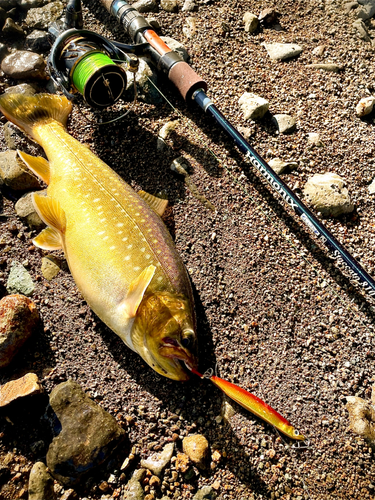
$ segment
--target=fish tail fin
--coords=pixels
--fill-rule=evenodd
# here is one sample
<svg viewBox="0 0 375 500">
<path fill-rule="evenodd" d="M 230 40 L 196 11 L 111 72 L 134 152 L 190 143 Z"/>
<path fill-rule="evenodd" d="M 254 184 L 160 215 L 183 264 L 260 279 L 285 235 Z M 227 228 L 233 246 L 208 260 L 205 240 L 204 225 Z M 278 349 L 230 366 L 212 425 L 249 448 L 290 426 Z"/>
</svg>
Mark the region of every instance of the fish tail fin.
<svg viewBox="0 0 375 500">
<path fill-rule="evenodd" d="M 7 119 L 23 130 L 34 139 L 39 140 L 35 131 L 36 126 L 48 123 L 52 121 L 56 121 L 60 123 L 65 127 L 67 120 L 73 106 L 66 97 L 52 94 L 43 93 L 30 96 L 22 94 L 4 94 L 0 96 L 0 110 Z"/>
</svg>

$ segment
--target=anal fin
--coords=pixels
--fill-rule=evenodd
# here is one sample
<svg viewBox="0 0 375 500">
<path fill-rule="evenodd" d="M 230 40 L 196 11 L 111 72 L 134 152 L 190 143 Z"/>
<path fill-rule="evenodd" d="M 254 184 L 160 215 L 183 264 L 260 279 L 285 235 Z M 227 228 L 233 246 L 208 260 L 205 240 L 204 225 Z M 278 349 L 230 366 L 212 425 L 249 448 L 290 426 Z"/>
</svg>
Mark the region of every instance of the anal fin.
<svg viewBox="0 0 375 500">
<path fill-rule="evenodd" d="M 129 287 L 128 292 L 126 298 L 122 301 L 121 305 L 124 309 L 127 317 L 131 318 L 135 317 L 138 308 L 143 298 L 144 294 L 154 275 L 157 268 L 153 265 L 150 265 L 141 272 L 139 276 L 132 281 Z"/>
<path fill-rule="evenodd" d="M 17 150 L 18 154 L 22 160 L 32 172 L 33 172 L 39 177 L 48 185 L 50 181 L 50 169 L 49 162 L 45 158 L 41 157 L 35 157 L 23 152 Z"/>
<path fill-rule="evenodd" d="M 58 250 L 62 248 L 61 233 L 54 228 L 48 227 L 41 232 L 37 237 L 32 240 L 35 246 L 47 250 Z"/>
<path fill-rule="evenodd" d="M 168 204 L 168 200 L 162 199 L 152 195 L 142 190 L 138 192 L 138 194 L 149 206 L 152 209 L 160 216 L 162 216 Z"/>
<path fill-rule="evenodd" d="M 33 193 L 33 203 L 36 210 L 38 214 L 45 223 L 47 225 L 57 230 L 59 233 L 64 234 L 66 227 L 66 218 L 65 213 L 61 207 L 59 202 L 55 199 L 48 196 L 44 196 L 37 193 Z"/>
</svg>

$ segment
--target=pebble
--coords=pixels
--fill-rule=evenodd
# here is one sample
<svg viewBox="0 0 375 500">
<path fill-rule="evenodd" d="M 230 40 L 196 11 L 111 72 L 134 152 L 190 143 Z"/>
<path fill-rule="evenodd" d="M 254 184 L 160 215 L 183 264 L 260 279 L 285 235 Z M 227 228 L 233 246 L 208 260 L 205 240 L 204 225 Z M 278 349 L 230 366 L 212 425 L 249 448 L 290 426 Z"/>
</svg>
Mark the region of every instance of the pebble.
<svg viewBox="0 0 375 500">
<path fill-rule="evenodd" d="M 255 120 L 263 118 L 269 108 L 269 102 L 265 99 L 254 93 L 245 92 L 240 98 L 238 102 L 241 108 L 245 120 Z"/>
<path fill-rule="evenodd" d="M 375 408 L 368 402 L 361 398 L 352 396 L 347 396 L 346 398 L 347 402 L 346 407 L 349 413 L 350 429 L 355 433 L 366 439 L 371 446 L 375 446 Z"/>
<path fill-rule="evenodd" d="M 371 18 L 375 15 L 375 1 L 373 0 L 359 0 L 360 8 L 356 12 L 356 17 L 365 21 Z"/>
<path fill-rule="evenodd" d="M 7 18 L 2 29 L 2 34 L 7 37 L 14 38 L 21 38 L 25 36 L 25 34 L 21 26 L 14 22 L 11 18 Z"/>
<path fill-rule="evenodd" d="M 65 7 L 63 3 L 59 1 L 51 2 L 38 8 L 33 8 L 29 10 L 27 14 L 25 19 L 25 23 L 29 28 L 41 30 L 48 30 L 51 24 L 57 20 L 62 16 Z"/>
<path fill-rule="evenodd" d="M 35 95 L 36 92 L 35 85 L 30 84 L 26 83 L 22 83 L 22 84 L 11 86 L 5 89 L 5 93 L 10 94 L 14 93 L 17 94 L 31 95 Z"/>
<path fill-rule="evenodd" d="M 373 180 L 369 186 L 368 185 L 368 190 L 370 194 L 374 194 L 375 192 L 375 179 L 373 179 Z"/>
<path fill-rule="evenodd" d="M 367 28 L 365 24 L 362 19 L 357 19 L 352 25 L 355 30 L 356 30 L 358 34 L 361 39 L 367 42 L 371 41 Z"/>
<path fill-rule="evenodd" d="M 149 80 L 149 79 L 157 85 L 157 76 L 150 66 L 142 57 L 139 61 L 139 67 L 137 73 L 135 74 L 135 78 L 137 89 L 137 97 L 139 100 L 149 104 L 157 104 L 163 101 L 159 93 Z M 134 75 L 132 72 L 126 71 L 127 79 L 127 87 L 123 96 L 126 101 L 134 101 Z"/>
<path fill-rule="evenodd" d="M 9 78 L 26 80 L 31 79 L 46 79 L 46 71 L 45 73 L 46 64 L 42 56 L 36 53 L 28 51 L 23 51 L 19 50 L 5 57 L 1 63 L 1 69 Z"/>
<path fill-rule="evenodd" d="M 78 496 L 76 492 L 72 489 L 69 489 L 65 491 L 61 497 L 60 500 L 78 500 Z"/>
<path fill-rule="evenodd" d="M 217 496 L 217 494 L 214 489 L 210 486 L 204 486 L 194 495 L 193 500 L 215 500 Z"/>
<path fill-rule="evenodd" d="M 60 261 L 56 257 L 52 255 L 49 255 L 42 258 L 42 263 L 41 270 L 44 277 L 49 281 L 56 277 L 60 270 Z"/>
<path fill-rule="evenodd" d="M 48 51 L 50 48 L 50 44 L 48 38 L 48 32 L 40 30 L 33 30 L 26 38 L 25 43 L 26 47 L 31 51 L 40 52 Z"/>
<path fill-rule="evenodd" d="M 11 262 L 11 267 L 6 286 L 8 293 L 13 294 L 21 294 L 27 297 L 31 296 L 34 293 L 35 287 L 34 283 L 30 275 L 23 265 L 16 261 Z"/>
<path fill-rule="evenodd" d="M 114 451 L 125 438 L 125 431 L 117 424 L 116 419 L 88 397 L 77 382 L 70 380 L 56 386 L 52 391 L 50 397 L 50 405 L 61 424 L 61 431 L 53 440 L 49 447 L 46 458 L 48 466 L 53 476 L 65 486 L 71 486 L 78 483 L 84 474 L 101 465 Z"/>
<path fill-rule="evenodd" d="M 273 116 L 272 121 L 276 126 L 279 132 L 279 133 L 284 134 L 290 133 L 294 131 L 296 127 L 296 119 L 293 117 L 287 114 L 277 114 Z"/>
<path fill-rule="evenodd" d="M 184 453 L 179 452 L 177 455 L 175 465 L 176 471 L 180 472 L 185 473 L 189 470 L 190 464 L 190 460 L 188 456 Z"/>
<path fill-rule="evenodd" d="M 33 466 L 31 470 L 29 478 L 28 493 L 28 500 L 54 500 L 56 499 L 54 491 L 54 483 L 53 479 L 49 473 L 46 465 L 42 462 L 36 462 Z"/>
<path fill-rule="evenodd" d="M 28 225 L 30 229 L 40 230 L 45 227 L 45 223 L 41 219 L 35 209 L 32 201 L 32 197 L 33 193 L 29 192 L 24 195 L 16 202 L 15 206 L 15 210 L 18 216 Z"/>
<path fill-rule="evenodd" d="M 158 5 L 156 1 L 157 0 L 137 0 L 136 2 L 132 3 L 132 7 L 139 11 L 137 12 L 143 13 L 150 12 L 154 12 L 158 10 Z"/>
<path fill-rule="evenodd" d="M 278 174 L 280 174 L 286 171 L 287 169 L 290 170 L 296 169 L 298 167 L 298 163 L 297 163 L 293 161 L 285 161 L 279 158 L 273 158 L 275 159 L 271 159 L 268 163 L 271 168 Z"/>
<path fill-rule="evenodd" d="M 308 133 L 307 136 L 307 141 L 309 144 L 321 147 L 323 146 L 323 144 L 320 137 L 320 134 L 318 133 L 312 132 L 314 133 Z"/>
<path fill-rule="evenodd" d="M 317 56 L 322 56 L 324 53 L 326 49 L 326 46 L 322 45 L 318 45 L 320 46 L 315 47 L 312 51 L 313 54 Z"/>
<path fill-rule="evenodd" d="M 185 437 L 183 440 L 183 451 L 196 466 L 203 469 L 207 467 L 207 462 L 209 455 L 209 444 L 207 440 L 203 435 L 199 434 L 196 434 Z"/>
<path fill-rule="evenodd" d="M 313 206 L 315 210 L 319 212 L 324 216 L 338 217 L 343 214 L 352 212 L 354 210 L 354 206 L 351 202 L 349 194 L 344 181 L 338 174 L 329 172 L 322 174 L 316 174 L 308 180 L 304 188 L 304 194 Z"/>
<path fill-rule="evenodd" d="M 4 184 L 16 191 L 23 191 L 36 189 L 40 189 L 40 184 L 37 178 L 26 170 L 24 163 L 20 160 L 16 151 L 14 150 L 9 150 L 0 153 L 0 184 Z"/>
<path fill-rule="evenodd" d="M 169 48 L 170 48 L 179 54 L 185 62 L 188 62 L 190 58 L 189 54 L 187 50 L 183 44 L 173 38 L 172 38 L 168 36 L 161 36 L 160 38 L 167 44 Z"/>
<path fill-rule="evenodd" d="M 155 475 L 160 476 L 165 468 L 170 462 L 173 454 L 174 448 L 174 443 L 168 443 L 163 449 L 161 453 L 152 455 L 152 456 L 146 459 L 141 460 L 141 466 L 148 469 Z"/>
<path fill-rule="evenodd" d="M 125 492 L 122 498 L 122 500 L 143 500 L 144 498 L 144 493 L 143 489 L 139 480 L 134 477 L 130 479 L 125 488 Z"/>
<path fill-rule="evenodd" d="M 40 394 L 43 390 L 37 375 L 33 373 L 29 373 L 18 379 L 13 380 L 1 386 L 0 387 L 0 407 L 6 406 L 18 399 L 37 394 Z"/>
<path fill-rule="evenodd" d="M 259 21 L 258 17 L 254 14 L 250 12 L 245 12 L 244 17 L 243 15 L 243 20 L 245 24 L 244 28 L 245 32 L 252 33 L 254 33 L 257 29 L 259 25 Z"/>
<path fill-rule="evenodd" d="M 160 0 L 160 8 L 165 11 L 168 12 L 173 13 L 178 12 L 178 5 L 177 0 Z"/>
<path fill-rule="evenodd" d="M 278 22 L 278 20 L 281 15 L 280 13 L 273 8 L 266 8 L 261 11 L 259 15 L 259 20 L 263 25 L 268 26 L 274 25 L 274 24 Z"/>
<path fill-rule="evenodd" d="M 196 11 L 198 10 L 198 6 L 195 0 L 185 0 L 182 8 L 182 12 L 191 12 Z"/>
<path fill-rule="evenodd" d="M 285 60 L 296 57 L 303 51 L 302 47 L 296 44 L 292 43 L 265 43 L 261 44 L 266 48 L 268 54 L 271 60 Z"/>
<path fill-rule="evenodd" d="M 330 72 L 338 73 L 342 70 L 342 66 L 336 64 L 330 63 L 313 63 L 315 64 L 310 64 L 306 66 L 313 69 L 320 70 Z"/>
<path fill-rule="evenodd" d="M 191 38 L 196 34 L 197 30 L 196 21 L 196 17 L 194 17 L 190 16 L 186 18 L 186 23 L 183 27 L 183 31 L 184 35 L 188 38 Z"/>
<path fill-rule="evenodd" d="M 356 107 L 356 113 L 358 117 L 362 117 L 370 114 L 373 110 L 375 102 L 375 98 L 374 96 L 370 96 L 368 97 L 362 98 L 359 102 Z"/>
<path fill-rule="evenodd" d="M 39 321 L 39 314 L 35 305 L 31 300 L 24 296 L 20 295 L 10 295 L 0 299 L 0 368 L 7 366 L 18 352 L 23 345 L 31 336 Z"/>
</svg>

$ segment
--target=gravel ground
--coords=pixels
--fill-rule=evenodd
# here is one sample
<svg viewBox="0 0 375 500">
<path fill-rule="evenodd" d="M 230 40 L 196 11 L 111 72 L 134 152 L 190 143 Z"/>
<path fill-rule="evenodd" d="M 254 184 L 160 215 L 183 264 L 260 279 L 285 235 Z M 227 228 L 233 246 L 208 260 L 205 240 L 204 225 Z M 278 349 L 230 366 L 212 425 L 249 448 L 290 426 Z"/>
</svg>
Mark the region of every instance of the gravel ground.
<svg viewBox="0 0 375 500">
<path fill-rule="evenodd" d="M 222 459 L 207 472 L 198 472 L 190 482 L 166 469 L 163 486 L 154 496 L 190 499 L 201 486 L 213 485 L 220 499 L 363 499 L 375 497 L 375 466 L 371 447 L 349 430 L 345 396 L 354 395 L 369 399 L 374 378 L 374 301 L 355 286 L 221 133 L 198 109 L 187 107 L 165 81 L 159 83 L 173 106 L 138 103 L 123 121 L 98 127 L 100 114 L 82 106 L 73 110 L 68 132 L 88 146 L 135 188 L 166 195 L 171 204 L 164 218 L 191 277 L 195 294 L 200 344 L 200 370 L 216 366 L 218 374 L 264 399 L 308 437 L 309 446 L 299 450 L 270 427 L 232 403 L 235 413 L 228 424 L 221 418 L 224 396 L 208 382 L 195 379 L 183 385 L 158 376 L 94 316 L 80 295 L 66 268 L 50 283 L 41 275 L 41 257 L 46 253 L 31 246 L 33 233 L 15 216 L 13 193 L 4 193 L 1 223 L 1 285 L 4 289 L 12 260 L 28 261 L 28 269 L 36 284 L 35 300 L 44 325 L 12 367 L 2 374 L 1 383 L 32 370 L 40 376 L 47 394 L 60 382 L 73 378 L 125 427 L 135 452 L 133 468 L 138 468 L 140 460 L 173 439 L 181 449 L 181 438 L 192 432 L 203 433 Z M 155 13 L 164 33 L 183 42 L 189 51 L 193 68 L 208 81 L 209 95 L 234 125 L 251 128 L 250 142 L 266 160 L 278 157 L 298 162 L 298 170 L 281 176 L 298 193 L 311 175 L 328 171 L 338 173 L 346 180 L 356 210 L 351 215 L 323 222 L 370 274 L 375 274 L 374 199 L 366 188 L 375 175 L 374 151 L 375 147 L 374 115 L 359 120 L 354 109 L 360 99 L 374 92 L 374 47 L 358 38 L 352 26 L 354 18 L 344 12 L 340 1 L 291 1 L 219 0 L 200 2 L 198 12 Z M 39 456 L 31 445 L 45 438 L 37 409 L 25 401 L 10 421 L 1 420 L 2 440 L 0 455 L 20 475 L 3 490 L 4 499 L 16 498 L 22 485 L 26 488 L 29 469 Z M 94 1 L 84 2 L 85 27 L 126 43 L 121 27 Z M 270 111 L 260 122 L 245 123 L 237 101 L 246 90 L 270 100 Z M 279 28 L 263 28 L 253 35 L 244 32 L 242 17 L 247 10 L 256 14 L 270 5 L 281 13 Z M 191 180 L 217 211 L 210 211 L 187 189 L 182 177 L 169 170 L 173 158 L 183 155 L 191 162 Z M 272 63 L 261 43 L 266 42 L 296 42 L 304 47 L 298 59 Z M 100 499 L 104 493 L 98 487 L 119 465 L 112 462 L 76 491 L 80 498 Z M 288 113 L 298 118 L 297 130 L 289 135 L 279 136 L 270 118 L 277 113 Z M 179 119 L 169 150 L 161 154 L 156 149 L 157 132 L 167 121 Z M 334 62 L 345 67 L 341 73 L 320 72 L 305 66 L 315 62 Z M 182 33 L 187 17 L 196 16 L 197 35 L 189 39 Z M 320 132 L 324 147 L 313 147 L 307 143 L 307 133 Z M 20 147 L 32 154 L 39 148 L 23 139 Z M 311 51 L 321 44 L 327 48 L 321 57 Z M 15 84 L 3 78 L 3 85 Z"/>
</svg>

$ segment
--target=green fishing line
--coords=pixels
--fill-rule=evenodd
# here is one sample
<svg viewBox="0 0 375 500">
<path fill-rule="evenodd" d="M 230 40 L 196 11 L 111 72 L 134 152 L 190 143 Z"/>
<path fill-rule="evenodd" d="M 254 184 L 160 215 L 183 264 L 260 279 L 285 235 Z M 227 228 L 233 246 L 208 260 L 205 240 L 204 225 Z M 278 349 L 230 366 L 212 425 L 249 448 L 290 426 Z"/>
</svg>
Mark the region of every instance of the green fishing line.
<svg viewBox="0 0 375 500">
<path fill-rule="evenodd" d="M 105 66 L 110 65 L 115 65 L 115 63 L 111 60 L 109 56 L 101 52 L 90 52 L 79 61 L 74 70 L 72 77 L 73 83 L 76 89 L 82 94 L 84 94 L 85 85 L 91 76 L 99 69 Z"/>
</svg>

